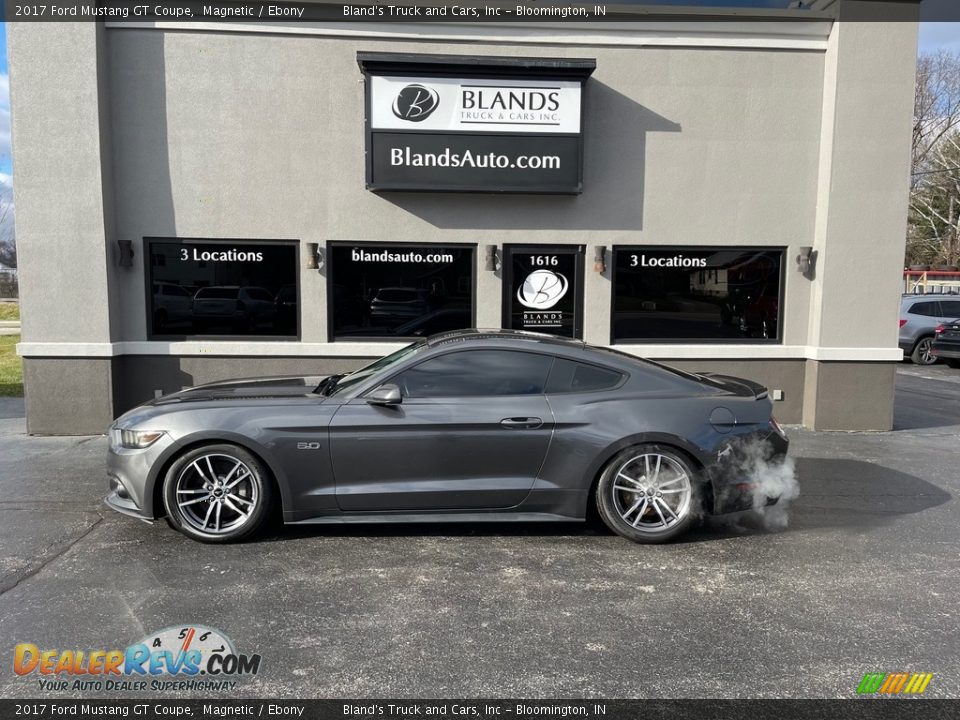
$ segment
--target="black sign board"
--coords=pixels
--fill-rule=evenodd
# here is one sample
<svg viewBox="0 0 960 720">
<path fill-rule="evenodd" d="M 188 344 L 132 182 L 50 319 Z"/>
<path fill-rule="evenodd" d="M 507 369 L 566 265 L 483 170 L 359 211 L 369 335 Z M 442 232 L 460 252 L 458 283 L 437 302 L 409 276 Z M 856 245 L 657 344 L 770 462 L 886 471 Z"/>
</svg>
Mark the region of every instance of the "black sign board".
<svg viewBox="0 0 960 720">
<path fill-rule="evenodd" d="M 376 191 L 392 190 L 558 194 L 579 194 L 582 190 L 583 162 L 582 116 L 583 112 L 583 85 L 596 66 L 593 60 L 577 59 L 404 55 L 379 53 L 358 53 L 358 63 L 366 78 L 366 146 L 367 188 Z"/>
<path fill-rule="evenodd" d="M 573 338 L 582 338 L 582 317 L 583 295 L 582 285 L 583 263 L 583 246 L 508 246 L 504 246 L 504 328 L 546 333 Z"/>
</svg>

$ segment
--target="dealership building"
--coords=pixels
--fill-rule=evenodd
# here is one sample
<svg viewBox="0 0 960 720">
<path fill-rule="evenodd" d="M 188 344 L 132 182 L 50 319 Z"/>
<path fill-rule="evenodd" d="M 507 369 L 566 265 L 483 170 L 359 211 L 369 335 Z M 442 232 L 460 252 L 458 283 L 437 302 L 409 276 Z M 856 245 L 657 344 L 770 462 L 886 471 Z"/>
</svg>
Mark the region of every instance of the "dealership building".
<svg viewBox="0 0 960 720">
<path fill-rule="evenodd" d="M 119 413 L 158 395 L 228 377 L 348 372 L 425 334 L 462 327 L 509 328 L 559 334 L 688 369 L 744 376 L 769 386 L 779 421 L 820 429 L 885 430 L 892 426 L 898 319 L 907 206 L 918 8 L 914 1 L 817 0 L 809 8 L 766 11 L 609 6 L 607 22 L 379 21 L 176 22 L 161 18 L 8 25 L 15 195 L 28 430 L 36 434 L 102 433 Z"/>
</svg>

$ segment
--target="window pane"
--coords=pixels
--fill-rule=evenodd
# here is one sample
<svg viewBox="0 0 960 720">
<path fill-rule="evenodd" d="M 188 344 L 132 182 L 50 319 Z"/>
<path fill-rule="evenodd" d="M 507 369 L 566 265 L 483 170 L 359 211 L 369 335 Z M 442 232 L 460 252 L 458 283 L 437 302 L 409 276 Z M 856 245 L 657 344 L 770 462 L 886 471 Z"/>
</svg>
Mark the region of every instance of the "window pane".
<svg viewBox="0 0 960 720">
<path fill-rule="evenodd" d="M 960 301 L 941 301 L 940 303 L 942 310 L 941 314 L 945 317 L 956 318 L 960 318 Z"/>
<path fill-rule="evenodd" d="M 779 341 L 782 309 L 780 305 L 783 251 L 764 250 L 643 247 L 617 249 L 614 254 L 613 338 L 619 342 L 677 341 L 700 342 L 726 342 Z"/>
<path fill-rule="evenodd" d="M 379 245 L 332 245 L 328 251 L 330 276 L 328 301 L 331 309 L 331 332 L 334 338 L 371 337 L 421 337 L 447 330 L 469 328 L 473 325 L 474 249 L 466 246 L 406 245 L 399 244 Z"/>
<path fill-rule="evenodd" d="M 516 351 L 487 351 L 475 350 L 448 354 L 428 360 L 406 371 L 392 381 L 399 385 L 404 396 L 415 398 L 521 395 L 542 394 L 553 357 Z"/>
<path fill-rule="evenodd" d="M 909 314 L 924 316 L 936 316 L 937 314 L 934 302 L 917 302 L 908 310 Z"/>
<path fill-rule="evenodd" d="M 608 389 L 617 385 L 623 377 L 622 373 L 591 365 L 558 358 L 555 362 L 551 371 L 546 393 L 587 392 Z"/>
<path fill-rule="evenodd" d="M 152 336 L 263 336 L 296 337 L 298 333 L 298 284 L 295 242 L 269 243 L 249 241 L 207 241 L 149 240 L 148 247 L 150 281 L 153 291 L 150 302 L 150 327 Z"/>
</svg>

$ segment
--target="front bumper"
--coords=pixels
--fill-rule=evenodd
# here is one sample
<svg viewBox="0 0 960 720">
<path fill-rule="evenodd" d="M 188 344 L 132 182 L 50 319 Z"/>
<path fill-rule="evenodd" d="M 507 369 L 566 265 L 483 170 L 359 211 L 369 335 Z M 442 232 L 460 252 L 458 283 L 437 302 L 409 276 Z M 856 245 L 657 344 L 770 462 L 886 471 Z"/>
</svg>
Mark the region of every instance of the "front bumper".
<svg viewBox="0 0 960 720">
<path fill-rule="evenodd" d="M 173 443 L 169 435 L 165 434 L 150 446 L 143 449 L 130 449 L 119 447 L 112 442 L 108 451 L 106 467 L 110 493 L 105 497 L 105 503 L 112 509 L 129 516 L 151 521 L 163 513 L 162 507 L 155 507 L 154 498 L 154 490 L 156 479 L 154 470 L 162 465 L 163 456 Z"/>
<path fill-rule="evenodd" d="M 718 450 L 716 463 L 707 470 L 712 492 L 712 505 L 707 504 L 713 515 L 725 514 L 760 508 L 777 503 L 786 484 L 792 480 L 792 469 L 786 466 L 789 441 L 784 435 L 772 430 L 768 435 L 752 434 L 730 439 Z"/>
</svg>

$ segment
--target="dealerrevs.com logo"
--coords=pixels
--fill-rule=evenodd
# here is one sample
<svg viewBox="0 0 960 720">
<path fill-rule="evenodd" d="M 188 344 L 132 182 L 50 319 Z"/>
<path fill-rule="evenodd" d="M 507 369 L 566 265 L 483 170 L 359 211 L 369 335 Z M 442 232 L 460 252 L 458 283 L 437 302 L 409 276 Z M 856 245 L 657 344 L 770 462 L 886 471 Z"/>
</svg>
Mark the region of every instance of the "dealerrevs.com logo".
<svg viewBox="0 0 960 720">
<path fill-rule="evenodd" d="M 412 84 L 404 87 L 397 95 L 393 103 L 392 110 L 395 116 L 402 120 L 413 122 L 421 122 L 427 119 L 439 106 L 439 95 L 436 90 L 420 84 Z"/>
<path fill-rule="evenodd" d="M 38 676 L 39 689 L 45 691 L 204 691 L 233 690 L 238 683 L 232 678 L 256 675 L 260 669 L 261 655 L 237 653 L 232 641 L 221 631 L 198 624 L 169 627 L 147 636 L 125 649 L 94 650 L 44 649 L 33 643 L 21 643 L 15 646 L 13 667 L 15 674 L 22 677 Z"/>
</svg>

